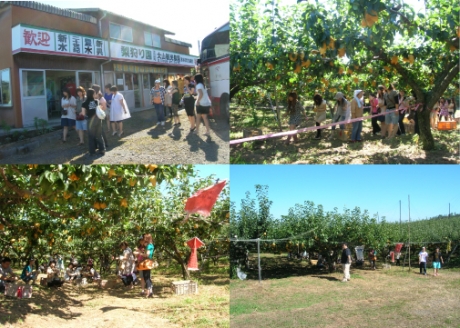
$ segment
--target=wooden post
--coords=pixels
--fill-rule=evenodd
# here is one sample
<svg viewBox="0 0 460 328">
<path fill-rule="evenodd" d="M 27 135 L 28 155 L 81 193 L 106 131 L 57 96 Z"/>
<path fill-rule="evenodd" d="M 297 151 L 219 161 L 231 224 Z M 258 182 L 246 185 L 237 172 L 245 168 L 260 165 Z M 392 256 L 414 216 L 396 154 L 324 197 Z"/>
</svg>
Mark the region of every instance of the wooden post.
<svg viewBox="0 0 460 328">
<path fill-rule="evenodd" d="M 258 260 L 258 269 L 259 283 L 261 283 L 261 272 L 260 255 L 260 238 L 258 238 L 257 241 Z"/>
</svg>

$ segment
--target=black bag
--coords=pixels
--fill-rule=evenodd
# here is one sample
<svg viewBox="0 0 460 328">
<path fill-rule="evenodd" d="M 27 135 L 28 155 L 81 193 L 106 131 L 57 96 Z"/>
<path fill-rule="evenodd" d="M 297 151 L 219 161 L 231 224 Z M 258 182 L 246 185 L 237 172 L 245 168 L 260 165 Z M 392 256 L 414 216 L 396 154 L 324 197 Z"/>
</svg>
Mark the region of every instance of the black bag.
<svg viewBox="0 0 460 328">
<path fill-rule="evenodd" d="M 61 115 L 64 116 L 68 115 L 68 110 L 64 109 L 61 110 Z"/>
</svg>

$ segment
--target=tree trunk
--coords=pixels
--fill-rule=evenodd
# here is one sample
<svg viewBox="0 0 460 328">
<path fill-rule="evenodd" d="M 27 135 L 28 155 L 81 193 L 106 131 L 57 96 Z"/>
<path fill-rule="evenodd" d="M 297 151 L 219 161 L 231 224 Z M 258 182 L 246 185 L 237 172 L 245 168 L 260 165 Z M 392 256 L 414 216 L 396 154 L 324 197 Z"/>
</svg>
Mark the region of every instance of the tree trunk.
<svg viewBox="0 0 460 328">
<path fill-rule="evenodd" d="M 417 116 L 420 133 L 420 140 L 423 150 L 434 150 L 434 139 L 431 132 L 430 119 L 430 110 L 427 106 L 427 96 L 425 96 L 425 100 L 423 106 L 423 110 L 419 112 Z"/>
</svg>

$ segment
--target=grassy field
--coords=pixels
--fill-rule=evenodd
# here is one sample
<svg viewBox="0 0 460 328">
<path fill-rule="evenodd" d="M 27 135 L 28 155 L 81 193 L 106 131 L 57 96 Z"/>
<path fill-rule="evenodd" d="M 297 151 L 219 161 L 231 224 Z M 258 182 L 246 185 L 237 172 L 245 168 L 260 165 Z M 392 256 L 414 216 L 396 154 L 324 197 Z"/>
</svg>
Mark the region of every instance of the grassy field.
<svg viewBox="0 0 460 328">
<path fill-rule="evenodd" d="M 215 268 L 212 264 L 208 273 L 194 274 L 192 279 L 198 282 L 198 295 L 173 295 L 170 286 L 172 281 L 183 280 L 177 267 L 172 267 L 158 271 L 152 271 L 153 290 L 155 295 L 154 299 L 146 299 L 140 295 L 139 286 L 132 290 L 126 290 L 118 278 L 118 284 L 115 288 L 102 290 L 90 285 L 84 288 L 66 284 L 61 289 L 51 289 L 38 286 L 34 287 L 32 299 L 19 299 L 0 296 L 0 326 L 9 327 L 102 327 L 119 328 L 148 326 L 152 327 L 229 327 L 229 294 L 228 261 L 221 261 Z"/>
<path fill-rule="evenodd" d="M 382 269 L 381 263 L 376 271 L 370 270 L 367 264 L 361 269 L 351 268 L 351 282 L 341 283 L 342 275 L 341 270 L 331 273 L 312 269 L 305 261 L 301 262 L 284 260 L 270 268 L 266 268 L 267 263 L 274 262 L 265 257 L 265 269 L 262 273 L 264 279 L 260 284 L 256 279 L 256 270 L 251 270 L 249 277 L 254 280 L 232 280 L 230 286 L 230 318 L 232 327 L 377 327 L 460 327 L 460 269 L 442 269 L 439 276 L 434 278 L 431 267 L 427 276 L 420 275 L 417 267 L 410 272 L 405 268 L 392 266 L 391 269 Z M 286 276 L 282 275 L 282 267 L 286 267 Z"/>
<path fill-rule="evenodd" d="M 449 164 L 460 163 L 459 150 L 459 131 L 433 131 L 436 144 L 436 150 L 428 152 L 422 150 L 418 144 L 418 136 L 413 134 L 397 137 L 390 141 L 384 140 L 379 136 L 372 136 L 372 129 L 370 119 L 363 123 L 363 143 L 350 144 L 332 136 L 330 128 L 322 131 L 322 141 L 314 140 L 315 132 L 309 132 L 299 135 L 299 143 L 285 146 L 284 141 L 287 137 L 270 139 L 263 141 L 249 142 L 231 146 L 230 155 L 232 164 L 254 164 L 259 163 L 286 164 L 290 163 L 303 164 L 386 164 L 390 163 L 413 164 L 435 163 L 442 164 Z M 264 134 L 272 132 L 278 132 L 277 124 L 271 109 L 261 107 L 254 110 L 249 110 L 238 107 L 231 107 L 230 134 L 230 140 L 243 138 L 243 130 L 250 130 L 258 129 L 260 133 Z M 313 111 L 308 111 L 308 121 L 302 121 L 300 128 L 315 126 Z M 283 132 L 288 130 L 287 121 L 283 118 L 282 123 Z M 329 117 L 326 123 L 331 122 Z"/>
</svg>

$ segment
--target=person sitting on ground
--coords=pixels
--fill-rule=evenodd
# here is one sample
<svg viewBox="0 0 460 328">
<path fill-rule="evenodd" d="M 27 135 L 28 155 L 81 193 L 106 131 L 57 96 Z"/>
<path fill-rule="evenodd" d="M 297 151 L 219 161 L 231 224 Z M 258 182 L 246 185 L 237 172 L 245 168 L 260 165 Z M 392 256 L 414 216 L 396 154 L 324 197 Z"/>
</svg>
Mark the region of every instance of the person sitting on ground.
<svg viewBox="0 0 460 328">
<path fill-rule="evenodd" d="M 76 278 L 76 274 L 74 268 L 74 264 L 71 262 L 67 268 L 64 275 L 64 280 L 67 281 L 73 282 Z"/>
<path fill-rule="evenodd" d="M 95 282 L 101 281 L 100 280 L 101 278 L 99 273 L 94 269 L 93 265 L 89 264 L 87 264 L 86 269 L 82 274 L 83 276 L 90 279 Z"/>
<path fill-rule="evenodd" d="M 31 258 L 28 262 L 28 265 L 25 266 L 23 270 L 21 276 L 21 278 L 27 285 L 31 280 L 34 285 L 36 281 L 39 273 L 38 270 L 32 270 L 35 263 L 35 259 Z"/>
<path fill-rule="evenodd" d="M 5 283 L 12 283 L 18 280 L 18 278 L 13 272 L 10 265 L 11 263 L 11 259 L 7 257 L 4 257 L 0 266 L 0 293 L 4 293 L 5 291 Z"/>
<path fill-rule="evenodd" d="M 47 270 L 47 286 L 50 287 L 61 287 L 63 283 L 60 278 L 59 276 L 60 272 L 58 268 L 56 268 L 56 263 L 54 260 L 49 263 Z"/>
</svg>

